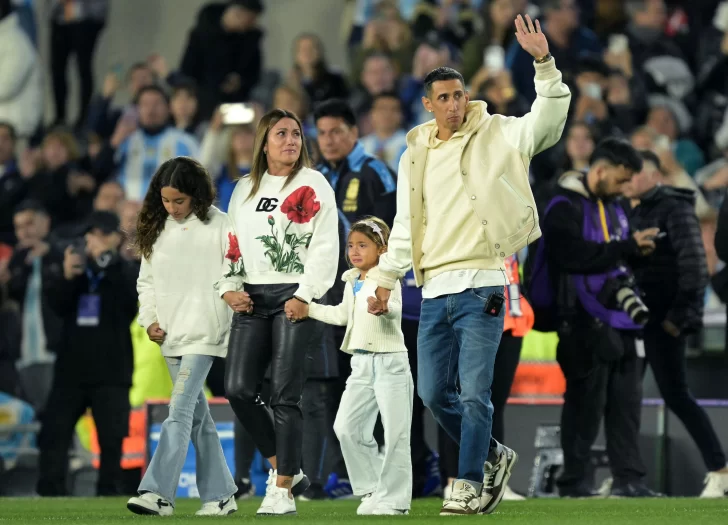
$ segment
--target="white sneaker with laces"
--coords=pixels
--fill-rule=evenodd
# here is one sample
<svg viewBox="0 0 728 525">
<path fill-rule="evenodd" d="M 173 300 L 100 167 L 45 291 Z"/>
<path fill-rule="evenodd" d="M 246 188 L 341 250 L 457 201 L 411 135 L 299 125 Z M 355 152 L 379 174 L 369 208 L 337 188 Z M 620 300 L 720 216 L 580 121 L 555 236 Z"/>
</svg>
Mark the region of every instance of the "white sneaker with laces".
<svg viewBox="0 0 728 525">
<path fill-rule="evenodd" d="M 720 498 L 728 496 L 728 473 L 718 472 L 709 472 L 704 480 L 705 486 L 699 498 Z"/>
<path fill-rule="evenodd" d="M 174 511 L 172 504 L 167 500 L 159 495 L 151 492 L 147 492 L 138 497 L 133 497 L 128 500 L 127 507 L 130 511 L 136 514 L 145 515 L 172 516 Z"/>
<path fill-rule="evenodd" d="M 480 510 L 480 500 L 479 495 L 476 489 L 472 484 L 465 480 L 456 480 L 453 484 L 450 498 L 444 501 L 440 514 L 441 516 L 456 515 L 471 515 L 478 514 Z"/>
<path fill-rule="evenodd" d="M 260 507 L 256 515 L 263 516 L 297 515 L 295 500 L 289 493 L 289 488 L 280 488 L 274 485 L 267 486 L 266 494 Z"/>
<path fill-rule="evenodd" d="M 237 511 L 238 509 L 234 496 L 218 501 L 208 502 L 204 504 L 200 510 L 194 514 L 198 516 L 227 516 Z"/>
<path fill-rule="evenodd" d="M 357 515 L 372 515 L 377 503 L 374 493 L 371 493 L 366 495 L 362 498 L 361 502 L 357 509 Z"/>
<path fill-rule="evenodd" d="M 525 497 L 515 492 L 508 486 L 506 486 L 502 499 L 504 501 L 523 501 L 527 499 Z"/>
<path fill-rule="evenodd" d="M 502 449 L 500 454 L 497 458 L 491 462 L 487 460 L 484 466 L 484 482 L 482 492 L 480 497 L 481 513 L 485 514 L 489 514 L 493 512 L 502 499 L 514 466 L 518 459 L 517 453 L 511 449 L 501 444 Z"/>
</svg>

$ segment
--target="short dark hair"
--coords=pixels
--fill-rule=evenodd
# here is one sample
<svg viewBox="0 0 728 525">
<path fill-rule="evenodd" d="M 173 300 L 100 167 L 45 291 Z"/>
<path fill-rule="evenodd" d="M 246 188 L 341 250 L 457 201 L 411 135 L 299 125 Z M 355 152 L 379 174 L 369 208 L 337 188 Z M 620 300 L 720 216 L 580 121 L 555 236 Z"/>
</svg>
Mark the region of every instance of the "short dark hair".
<svg viewBox="0 0 728 525">
<path fill-rule="evenodd" d="M 433 83 L 438 81 L 459 80 L 464 88 L 465 84 L 463 76 L 459 72 L 452 68 L 448 67 L 439 67 L 427 74 L 424 80 L 424 86 L 427 98 L 431 97 L 432 87 Z"/>
<path fill-rule="evenodd" d="M 639 153 L 641 155 L 643 162 L 649 162 L 655 165 L 658 171 L 662 172 L 661 162 L 658 156 L 653 151 L 647 150 L 640 150 Z"/>
<path fill-rule="evenodd" d="M 372 102 L 372 107 L 376 101 L 380 99 L 395 99 L 402 103 L 399 94 L 393 91 L 385 91 L 383 92 L 378 94 L 373 97 Z"/>
<path fill-rule="evenodd" d="M 156 93 L 162 96 L 167 104 L 171 102 L 168 93 L 164 89 L 157 85 L 149 85 L 140 89 L 137 94 L 134 101 L 137 105 L 141 98 L 145 93 L 152 92 Z"/>
<path fill-rule="evenodd" d="M 17 205 L 14 210 L 14 214 L 18 214 L 23 212 L 30 211 L 36 213 L 40 213 L 46 215 L 48 215 L 47 211 L 40 201 L 33 199 L 26 199 Z"/>
<path fill-rule="evenodd" d="M 326 117 L 337 118 L 342 119 L 345 123 L 351 127 L 357 126 L 357 119 L 351 106 L 344 99 L 330 99 L 318 105 L 314 111 L 314 122 L 317 123 L 319 119 Z"/>
<path fill-rule="evenodd" d="M 176 83 L 172 87 L 172 98 L 176 95 L 181 92 L 187 92 L 191 97 L 198 98 L 198 92 L 197 83 L 192 79 L 188 78 L 184 78 L 184 79 Z"/>
<path fill-rule="evenodd" d="M 127 80 L 130 80 L 133 73 L 139 70 L 146 70 L 150 72 L 156 80 L 157 75 L 155 71 L 145 62 L 137 62 L 132 64 L 127 71 Z"/>
<path fill-rule="evenodd" d="M 627 169 L 635 173 L 641 172 L 642 166 L 642 157 L 638 151 L 626 140 L 614 137 L 609 137 L 598 143 L 590 159 L 590 166 L 601 160 L 605 161 L 614 166 L 623 166 Z"/>
<path fill-rule="evenodd" d="M 0 128 L 5 128 L 8 132 L 12 140 L 15 141 L 17 140 L 17 133 L 15 128 L 10 122 L 4 121 L 0 121 Z"/>
</svg>

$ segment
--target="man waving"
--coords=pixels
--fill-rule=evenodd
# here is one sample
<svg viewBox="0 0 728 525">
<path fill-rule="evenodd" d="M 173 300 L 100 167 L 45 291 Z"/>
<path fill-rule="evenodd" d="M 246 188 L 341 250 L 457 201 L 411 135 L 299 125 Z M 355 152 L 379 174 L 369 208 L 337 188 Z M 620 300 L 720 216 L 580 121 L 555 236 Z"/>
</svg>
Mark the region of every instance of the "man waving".
<svg viewBox="0 0 728 525">
<path fill-rule="evenodd" d="M 423 300 L 418 338 L 418 393 L 441 426 L 460 445 L 459 470 L 450 498 L 444 502 L 440 515 L 492 513 L 500 501 L 518 454 L 491 438 L 493 408 L 490 399 L 494 362 L 503 328 L 504 286 L 508 284 L 503 260 L 541 236 L 535 202 L 527 179 L 531 157 L 559 142 L 567 116 L 571 95 L 555 65 L 539 23 L 517 16 L 516 37 L 524 50 L 534 56 L 536 99 L 529 113 L 520 119 L 488 114 L 485 102 L 470 102 L 461 73 L 449 68 L 436 68 L 425 77 L 426 96 L 421 99 L 426 110 L 433 113 L 434 119 L 411 130 L 407 136 L 407 149 L 400 160 L 397 190 L 397 212 L 387 253 L 380 258 L 380 279 L 370 313 L 380 315 L 386 312 L 390 291 L 412 265 L 417 285 L 423 287 Z"/>
</svg>

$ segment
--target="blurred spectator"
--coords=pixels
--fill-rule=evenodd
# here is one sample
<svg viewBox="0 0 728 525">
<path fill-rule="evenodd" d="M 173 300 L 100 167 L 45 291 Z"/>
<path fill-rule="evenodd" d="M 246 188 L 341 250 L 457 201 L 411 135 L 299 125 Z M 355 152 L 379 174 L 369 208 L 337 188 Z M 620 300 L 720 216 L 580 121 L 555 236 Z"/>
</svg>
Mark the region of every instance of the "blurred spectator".
<svg viewBox="0 0 728 525">
<path fill-rule="evenodd" d="M 368 111 L 375 96 L 385 92 L 398 91 L 398 73 L 391 58 L 387 55 L 380 52 L 373 52 L 364 59 L 358 83 L 350 96 L 349 101 L 355 114 L 358 118 Z"/>
<path fill-rule="evenodd" d="M 352 25 L 349 36 L 349 46 L 354 47 L 361 43 L 366 25 L 378 15 L 377 6 L 381 0 L 355 0 L 356 4 Z M 411 21 L 413 17 L 415 9 L 421 0 L 398 0 L 397 3 L 401 17 L 406 21 Z M 479 3 L 482 0 L 474 0 Z"/>
<path fill-rule="evenodd" d="M 20 357 L 21 337 L 21 318 L 16 305 L 10 302 L 6 284 L 0 270 L 0 391 L 17 398 L 21 397 L 20 381 L 15 364 Z M 0 268 L 7 263 L 0 259 Z"/>
<path fill-rule="evenodd" d="M 120 120 L 124 117 L 131 123 L 136 124 L 138 116 L 137 105 L 138 96 L 142 89 L 155 84 L 156 78 L 154 71 L 144 62 L 133 64 L 127 74 L 127 89 L 131 97 L 131 102 L 120 108 L 111 108 L 111 104 L 121 85 L 121 66 L 106 75 L 103 86 L 102 94 L 94 97 L 88 109 L 89 129 L 103 139 L 109 139 L 114 132 Z"/>
<path fill-rule="evenodd" d="M 133 201 L 124 201 L 120 206 L 120 227 L 123 234 L 123 242 L 120 251 L 121 256 L 127 260 L 140 263 L 141 259 L 138 251 L 135 246 L 136 227 L 138 216 L 141 210 L 142 203 Z"/>
<path fill-rule="evenodd" d="M 443 40 L 456 49 L 460 49 L 463 45 L 474 33 L 476 29 L 477 14 L 470 0 L 420 0 L 413 14 L 412 21 L 413 35 L 416 40 L 421 40 L 432 32 L 438 33 Z"/>
<path fill-rule="evenodd" d="M 426 111 L 422 103 L 422 97 L 425 96 L 424 79 L 429 72 L 439 67 L 452 65 L 450 48 L 436 35 L 432 34 L 417 47 L 413 61 L 411 75 L 406 76 L 402 83 L 401 97 L 403 102 L 407 119 L 408 127 L 412 127 L 432 119 L 432 115 Z"/>
<path fill-rule="evenodd" d="M 123 189 L 117 181 L 107 181 L 100 186 L 93 200 L 92 207 L 88 212 L 95 211 L 107 211 L 115 214 L 119 214 L 121 210 L 121 206 L 124 200 L 124 194 Z M 56 241 L 59 245 L 67 244 L 83 237 L 86 232 L 87 226 L 88 214 L 84 213 L 85 214 L 72 222 L 69 222 L 53 228 L 53 234 Z"/>
<path fill-rule="evenodd" d="M 348 89 L 345 79 L 341 74 L 330 69 L 326 61 L 325 52 L 322 41 L 317 35 L 308 33 L 297 36 L 293 48 L 294 64 L 288 79 L 289 83 L 299 89 L 303 89 L 307 93 L 310 103 L 314 105 L 332 98 L 346 98 L 348 94 Z"/>
<path fill-rule="evenodd" d="M 14 13 L 11 0 L 0 0 L 0 121 L 12 124 L 18 136 L 25 138 L 30 137 L 37 129 L 41 122 L 44 105 L 44 89 L 42 81 L 42 65 L 36 50 L 28 37 L 19 25 L 18 14 Z"/>
<path fill-rule="evenodd" d="M 109 6 L 109 0 L 53 0 L 51 15 L 51 68 L 55 106 L 55 126 L 65 125 L 68 88 L 66 77 L 70 55 L 74 55 L 80 81 L 79 115 L 75 128 L 80 129 L 86 124 L 87 110 L 94 90 L 93 65 L 93 58 L 98 38 L 105 24 Z"/>
<path fill-rule="evenodd" d="M 150 181 L 157 168 L 165 161 L 176 156 L 187 156 L 196 157 L 198 153 L 198 144 L 193 137 L 171 126 L 169 103 L 166 93 L 160 88 L 155 86 L 149 86 L 142 89 L 138 95 L 139 127 L 127 116 L 121 119 L 109 143 L 100 154 L 99 166 L 102 172 L 112 173 L 118 165 L 118 180 L 129 200 L 142 201 Z"/>
<path fill-rule="evenodd" d="M 96 185 L 94 178 L 86 173 L 79 172 L 77 168 L 81 153 L 79 145 L 75 138 L 70 132 L 59 130 L 46 134 L 41 147 L 41 157 L 37 172 L 28 179 L 29 197 L 40 202 L 49 213 L 54 227 L 81 218 L 90 210 L 92 198 Z"/>
<path fill-rule="evenodd" d="M 352 62 L 351 74 L 353 79 L 358 79 L 364 76 L 363 70 L 368 57 L 375 53 L 382 53 L 391 57 L 394 69 L 398 73 L 409 72 L 412 63 L 413 47 L 413 40 L 410 28 L 401 15 L 394 0 L 380 0 L 376 5 L 376 16 L 368 22 L 364 30 L 363 41 L 356 52 Z"/>
<path fill-rule="evenodd" d="M 397 174 L 399 167 L 399 160 L 406 147 L 406 131 L 402 128 L 403 120 L 402 104 L 397 94 L 391 92 L 378 94 L 374 99 L 370 115 L 370 119 L 373 129 L 372 133 L 362 138 L 361 143 L 366 153 L 383 161 Z"/>
<path fill-rule="evenodd" d="M 482 31 L 478 31 L 464 43 L 462 55 L 462 72 L 466 83 L 470 83 L 471 79 L 481 67 L 487 66 L 486 62 L 496 60 L 505 63 L 505 52 L 514 37 L 513 21 L 517 13 L 515 3 L 511 0 L 491 0 L 483 4 L 483 18 L 484 26 Z"/>
<path fill-rule="evenodd" d="M 20 375 L 23 398 L 33 405 L 37 412 L 43 410 L 52 385 L 54 356 L 61 344 L 62 330 L 60 319 L 47 303 L 47 291 L 52 292 L 53 281 L 61 274 L 60 257 L 49 241 L 50 219 L 48 215 L 39 203 L 25 200 L 15 211 L 14 220 L 15 232 L 18 243 L 9 264 L 10 279 L 7 284 L 10 297 L 20 305 L 22 314 L 22 329 L 21 350 L 16 366 Z"/>
<path fill-rule="evenodd" d="M 15 157 L 15 151 L 17 138 L 14 127 L 8 123 L 0 122 L 0 243 L 5 243 L 11 245 L 15 245 L 15 238 L 13 230 L 13 217 L 16 206 L 27 196 L 27 179 L 22 175 Z"/>
<path fill-rule="evenodd" d="M 199 141 L 203 139 L 206 128 L 206 125 L 200 122 L 199 113 L 199 101 L 197 95 L 197 89 L 193 82 L 179 83 L 173 87 L 170 102 L 170 112 L 176 128 L 193 136 Z"/>
<path fill-rule="evenodd" d="M 634 131 L 631 137 L 631 143 L 636 149 L 649 150 L 656 154 L 660 161 L 661 169 L 664 174 L 666 183 L 674 187 L 695 190 L 696 201 L 695 206 L 696 214 L 701 221 L 714 217 L 715 211 L 706 200 L 696 182 L 685 170 L 675 158 L 671 148 L 669 139 L 656 133 L 652 128 L 645 126 Z"/>
<path fill-rule="evenodd" d="M 518 94 L 513 85 L 511 72 L 505 69 L 491 75 L 481 84 L 477 86 L 473 85 L 472 94 L 473 99 L 482 100 L 488 104 L 488 112 L 491 114 L 497 114 L 512 117 L 520 117 L 525 115 L 529 111 L 530 107 L 523 97 Z"/>
<path fill-rule="evenodd" d="M 593 128 L 584 122 L 578 121 L 574 121 L 570 125 L 566 134 L 564 156 L 564 160 L 561 167 L 563 172 L 572 171 L 578 171 L 583 173 L 589 166 L 589 161 L 594 150 L 597 141 Z"/>
<path fill-rule="evenodd" d="M 260 79 L 262 68 L 262 57 L 261 44 L 263 37 L 263 32 L 257 25 L 258 18 L 263 11 L 262 0 L 232 0 L 228 3 L 213 3 L 203 7 L 198 16 L 197 24 L 191 32 L 180 68 L 180 74 L 195 80 L 199 89 L 199 109 L 201 118 L 206 120 L 211 117 L 215 109 L 221 103 L 238 102 L 247 101 L 251 91 Z M 170 84 L 176 84 L 175 78 L 170 78 Z"/>
<path fill-rule="evenodd" d="M 601 52 L 601 46 L 596 36 L 591 30 L 580 26 L 579 19 L 579 11 L 576 0 L 544 0 L 541 4 L 544 14 L 542 29 L 549 43 L 549 49 L 563 75 L 564 82 L 573 86 L 573 77 L 577 70 L 579 58 L 584 54 Z M 506 56 L 506 64 L 513 74 L 514 84 L 517 90 L 530 103 L 534 101 L 536 97 L 535 86 L 533 80 L 532 57 L 527 53 L 514 40 L 511 44 Z"/>
<path fill-rule="evenodd" d="M 666 105 L 654 105 L 651 109 L 648 115 L 646 125 L 650 127 L 657 133 L 666 137 L 670 142 L 672 150 L 676 160 L 680 163 L 691 176 L 695 174 L 697 170 L 705 164 L 704 154 L 697 145 L 690 139 L 684 136 L 689 130 L 687 122 L 680 125 L 677 118 L 670 107 Z"/>
<path fill-rule="evenodd" d="M 46 299 L 62 319 L 64 333 L 55 366 L 55 380 L 39 438 L 40 458 L 37 491 L 41 496 L 62 496 L 68 494 L 66 479 L 68 463 L 68 453 L 76 423 L 89 406 L 92 410 L 101 450 L 101 462 L 97 484 L 97 496 L 117 496 L 122 475 L 121 465 L 122 443 L 128 432 L 129 412 L 129 390 L 132 383 L 133 355 L 130 326 L 137 313 L 136 280 L 139 266 L 118 256 L 122 240 L 118 217 L 110 212 L 95 212 L 90 218 L 83 246 L 66 248 L 63 260 L 63 273 L 55 278 L 52 284 L 54 291 Z"/>
<path fill-rule="evenodd" d="M 712 156 L 721 148 L 717 143 L 717 135 L 723 124 L 725 140 L 728 146 L 728 97 L 725 96 L 728 91 L 728 1 L 724 1 L 716 13 L 711 25 L 705 29 L 699 45 L 698 62 L 699 66 L 697 82 L 698 104 L 695 121 L 696 140 L 701 147 Z"/>
<path fill-rule="evenodd" d="M 665 32 L 667 12 L 664 0 L 626 0 L 626 8 L 629 18 L 627 33 L 634 71 L 645 75 L 649 92 L 664 92 L 673 98 L 681 99 L 692 92 L 695 81 L 688 64 L 679 47 Z"/>
</svg>

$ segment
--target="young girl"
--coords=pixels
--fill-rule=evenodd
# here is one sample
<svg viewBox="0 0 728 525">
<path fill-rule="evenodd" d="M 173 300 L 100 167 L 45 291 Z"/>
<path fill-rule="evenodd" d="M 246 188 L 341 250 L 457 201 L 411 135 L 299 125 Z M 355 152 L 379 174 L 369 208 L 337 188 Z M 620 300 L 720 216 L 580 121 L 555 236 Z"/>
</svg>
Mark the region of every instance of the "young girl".
<svg viewBox="0 0 728 525">
<path fill-rule="evenodd" d="M 410 439 L 413 404 L 413 382 L 401 327 L 402 313 L 401 291 L 398 286 L 392 291 L 388 313 L 379 317 L 367 313 L 368 303 L 375 301 L 379 256 L 386 251 L 389 234 L 389 227 L 378 218 L 370 218 L 353 223 L 348 239 L 348 259 L 353 267 L 341 277 L 346 283 L 343 302 L 336 306 L 326 306 L 313 303 L 309 305 L 309 317 L 331 324 L 347 327 L 342 350 L 353 355 L 351 362 L 352 372 L 343 395 L 334 426 L 335 432 L 340 442 L 354 494 L 364 496 L 357 512 L 361 515 L 392 515 L 409 514 L 412 490 L 412 473 L 410 449 Z M 385 452 L 382 459 L 372 432 L 379 412 L 384 429 Z"/>
<path fill-rule="evenodd" d="M 129 499 L 127 506 L 133 513 L 168 516 L 173 514 L 175 496 L 191 438 L 196 452 L 197 484 L 203 505 L 196 515 L 228 515 L 238 510 L 234 497 L 237 489 L 227 465 L 203 390 L 205 380 L 215 358 L 226 356 L 231 313 L 213 287 L 224 264 L 228 237 L 234 237 L 227 216 L 212 205 L 214 194 L 209 174 L 198 162 L 187 157 L 177 157 L 162 164 L 152 179 L 138 221 L 136 242 L 143 259 L 137 285 L 140 304 L 138 323 L 146 329 L 150 339 L 160 345 L 174 384 L 167 418 L 163 424 L 158 447 L 138 489 L 140 496 Z"/>
</svg>

